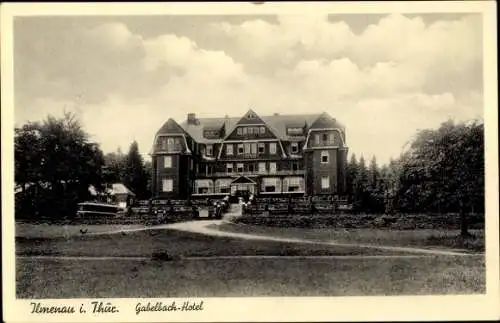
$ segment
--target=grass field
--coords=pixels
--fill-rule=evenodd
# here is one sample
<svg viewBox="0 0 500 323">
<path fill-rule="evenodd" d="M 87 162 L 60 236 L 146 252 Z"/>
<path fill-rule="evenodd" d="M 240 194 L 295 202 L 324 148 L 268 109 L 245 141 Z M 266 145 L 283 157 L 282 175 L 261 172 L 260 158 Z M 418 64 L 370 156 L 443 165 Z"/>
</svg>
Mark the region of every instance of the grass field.
<svg viewBox="0 0 500 323">
<path fill-rule="evenodd" d="M 295 296 L 403 295 L 408 294 L 454 294 L 485 293 L 484 256 L 425 256 L 413 258 L 315 258 L 279 258 L 257 259 L 240 258 L 222 259 L 215 256 L 265 255 L 269 256 L 324 255 L 345 256 L 402 255 L 398 253 L 364 248 L 249 240 L 209 236 L 172 230 L 150 230 L 116 234 L 88 236 L 80 234 L 78 230 L 72 228 L 73 235 L 57 235 L 61 227 L 40 229 L 43 233 L 32 232 L 16 238 L 16 258 L 16 293 L 19 298 L 130 297 Z M 144 257 L 144 259 L 55 259 L 50 256 L 124 257 Z M 172 255 L 174 260 L 162 261 L 151 259 L 152 253 L 166 252 Z M 30 257 L 34 255 L 45 255 L 49 257 L 43 259 Z M 107 227 L 94 230 L 108 231 L 114 228 Z M 191 259 L 196 256 L 209 257 L 204 259 Z"/>
<path fill-rule="evenodd" d="M 447 230 L 449 231 L 430 229 L 408 230 L 358 229 L 343 230 L 335 229 L 315 229 L 286 227 L 286 228 L 251 225 L 232 223 L 225 223 L 211 227 L 220 230 L 232 232 L 248 233 L 260 235 L 275 236 L 289 238 L 298 238 L 322 241 L 334 241 L 342 243 L 350 243 L 371 244 L 391 246 L 402 246 L 448 248 L 468 249 L 474 251 L 484 251 L 484 230 L 470 230 L 474 237 L 467 241 L 460 241 L 458 230 Z"/>
<path fill-rule="evenodd" d="M 77 256 L 88 256 L 92 257 L 109 256 L 150 257 L 153 253 L 166 252 L 177 257 L 210 256 L 261 255 L 285 255 L 289 256 L 308 255 L 349 255 L 402 254 L 397 252 L 389 253 L 385 251 L 354 247 L 344 247 L 338 246 L 334 247 L 317 244 L 303 244 L 267 241 L 249 241 L 235 238 L 207 236 L 199 234 L 164 229 L 166 230 L 151 230 L 132 232 L 123 234 L 97 235 L 92 236 L 86 235 L 75 236 L 67 238 L 62 237 L 56 238 L 16 238 L 16 253 L 20 255 L 54 255 Z"/>
<path fill-rule="evenodd" d="M 443 259 L 436 257 L 425 257 L 420 259 L 393 259 L 387 260 L 371 259 L 361 260 L 355 259 L 341 260 L 319 259 L 230 259 L 186 260 L 167 262 L 110 260 L 104 261 L 65 261 L 20 259 L 17 263 L 17 295 L 21 298 L 68 298 L 79 297 L 83 298 L 110 297 L 217 297 L 258 296 L 334 296 L 452 294 L 460 294 L 484 292 L 485 287 L 483 269 L 484 261 L 471 258 L 447 257 Z"/>
<path fill-rule="evenodd" d="M 88 233 L 94 233 L 114 231 L 122 229 L 129 229 L 143 227 L 143 225 L 67 225 L 36 224 L 23 223 L 16 223 L 15 231 L 15 237 L 30 238 L 51 238 L 66 237 L 81 236 L 80 229 L 86 229 Z"/>
</svg>

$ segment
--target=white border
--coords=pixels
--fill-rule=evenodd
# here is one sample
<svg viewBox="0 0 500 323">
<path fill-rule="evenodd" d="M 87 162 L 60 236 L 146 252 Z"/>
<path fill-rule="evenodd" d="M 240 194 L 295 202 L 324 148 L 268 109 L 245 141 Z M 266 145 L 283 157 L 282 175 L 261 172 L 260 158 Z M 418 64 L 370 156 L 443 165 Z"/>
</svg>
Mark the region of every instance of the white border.
<svg viewBox="0 0 500 323">
<path fill-rule="evenodd" d="M 169 321 L 300 321 L 429 320 L 479 320 L 500 318 L 499 265 L 498 146 L 497 109 L 496 10 L 494 1 L 472 1 L 414 2 L 314 3 L 267 3 L 260 5 L 245 3 L 165 3 L 144 4 L 136 3 L 113 3 L 1 4 L 1 23 L 2 121 L 2 226 L 3 301 L 4 322 L 48 321 L 55 322 L 93 322 L 100 321 L 119 322 L 148 321 L 152 322 Z M 108 15 L 215 14 L 274 14 L 279 12 L 288 14 L 341 13 L 380 13 L 399 12 L 403 13 L 468 12 L 483 13 L 484 84 L 486 164 L 486 232 L 487 294 L 478 296 L 337 297 L 297 298 L 205 298 L 205 310 L 201 312 L 145 313 L 135 316 L 135 303 L 140 299 L 112 299 L 113 303 L 120 307 L 120 314 L 101 316 L 30 315 L 29 301 L 15 299 L 14 223 L 13 208 L 14 189 L 13 180 L 13 57 L 12 53 L 13 27 L 13 16 L 42 15 Z M 92 300 L 64 300 L 64 303 L 78 305 Z M 44 303 L 62 304 L 63 300 L 45 300 Z"/>
</svg>

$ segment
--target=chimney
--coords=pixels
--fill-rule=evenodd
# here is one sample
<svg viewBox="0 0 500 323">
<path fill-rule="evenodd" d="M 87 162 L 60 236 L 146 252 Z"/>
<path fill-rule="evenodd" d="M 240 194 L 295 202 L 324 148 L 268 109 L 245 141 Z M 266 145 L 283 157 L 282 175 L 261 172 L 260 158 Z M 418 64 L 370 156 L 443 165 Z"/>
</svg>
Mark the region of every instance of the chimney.
<svg viewBox="0 0 500 323">
<path fill-rule="evenodd" d="M 188 113 L 187 116 L 187 124 L 190 125 L 196 125 L 197 123 L 196 114 L 194 113 Z"/>
</svg>

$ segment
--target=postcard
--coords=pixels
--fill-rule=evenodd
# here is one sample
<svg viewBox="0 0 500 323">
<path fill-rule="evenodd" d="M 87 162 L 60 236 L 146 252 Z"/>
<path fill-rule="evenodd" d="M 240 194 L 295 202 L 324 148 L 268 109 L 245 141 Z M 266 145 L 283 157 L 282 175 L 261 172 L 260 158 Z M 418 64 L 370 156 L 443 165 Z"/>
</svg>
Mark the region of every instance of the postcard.
<svg viewBox="0 0 500 323">
<path fill-rule="evenodd" d="M 421 2 L 288 2 L 178 3 L 23 3 L 2 5 L 2 177 L 3 306 L 5 322 L 162 322 L 484 320 L 500 319 L 499 250 L 496 5 L 488 1 Z"/>
</svg>

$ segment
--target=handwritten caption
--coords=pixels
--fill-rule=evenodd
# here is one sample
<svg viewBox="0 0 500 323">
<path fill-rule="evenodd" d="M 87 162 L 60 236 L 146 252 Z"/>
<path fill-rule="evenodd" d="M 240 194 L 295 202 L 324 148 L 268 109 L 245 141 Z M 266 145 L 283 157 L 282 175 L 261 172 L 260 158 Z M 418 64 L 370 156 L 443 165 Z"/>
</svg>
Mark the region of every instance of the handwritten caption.
<svg viewBox="0 0 500 323">
<path fill-rule="evenodd" d="M 30 305 L 32 314 L 85 314 L 89 313 L 94 314 L 108 314 L 119 313 L 120 311 L 117 306 L 110 302 L 97 301 L 93 301 L 89 303 L 83 303 L 78 306 L 72 305 L 47 305 L 40 302 L 31 302 Z M 202 311 L 204 310 L 204 302 L 202 301 L 197 302 L 193 301 L 189 301 L 177 302 L 173 301 L 169 303 L 158 301 L 156 302 L 136 303 L 135 308 L 135 314 L 138 315 L 144 312 L 151 312 Z"/>
</svg>

